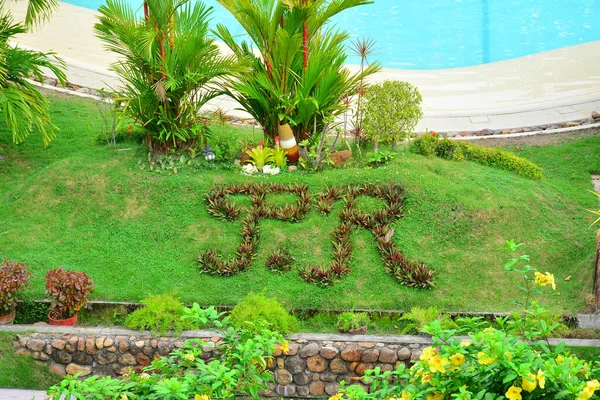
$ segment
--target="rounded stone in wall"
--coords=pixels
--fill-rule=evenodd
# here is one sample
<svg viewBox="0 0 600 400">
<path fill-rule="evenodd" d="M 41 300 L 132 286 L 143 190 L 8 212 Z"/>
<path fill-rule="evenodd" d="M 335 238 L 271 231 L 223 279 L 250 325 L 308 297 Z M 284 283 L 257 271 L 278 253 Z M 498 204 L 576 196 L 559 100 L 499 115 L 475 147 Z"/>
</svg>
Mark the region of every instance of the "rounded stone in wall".
<svg viewBox="0 0 600 400">
<path fill-rule="evenodd" d="M 365 350 L 362 354 L 361 360 L 364 362 L 376 362 L 379 358 L 380 353 L 378 349 L 367 349 L 369 350 Z"/>
<path fill-rule="evenodd" d="M 348 363 L 340 358 L 334 358 L 330 363 L 330 370 L 334 373 L 339 375 L 340 374 L 344 374 L 348 372 Z"/>
<path fill-rule="evenodd" d="M 294 374 L 298 374 L 302 372 L 306 369 L 306 363 L 303 359 L 298 356 L 291 356 L 293 357 L 288 357 L 286 358 L 284 363 L 285 367 L 290 373 Z"/>
<path fill-rule="evenodd" d="M 403 347 L 398 350 L 398 360 L 403 361 L 409 360 L 411 356 L 411 350 L 407 347 Z"/>
<path fill-rule="evenodd" d="M 304 396 L 302 397 L 308 396 L 310 392 L 309 391 L 308 387 L 304 386 L 298 386 L 296 389 L 297 395 L 300 396 Z"/>
<path fill-rule="evenodd" d="M 33 351 L 43 351 L 46 345 L 45 341 L 40 339 L 30 339 L 27 344 L 27 348 L 28 348 Z"/>
<path fill-rule="evenodd" d="M 343 360 L 352 362 L 353 361 L 360 361 L 361 357 L 361 351 L 359 347 L 355 345 L 348 345 L 343 349 L 341 353 L 341 357 Z"/>
<path fill-rule="evenodd" d="M 316 343 L 310 343 L 302 348 L 299 353 L 300 357 L 305 358 L 307 358 L 315 355 L 319 353 L 319 345 Z"/>
<path fill-rule="evenodd" d="M 314 372 L 322 372 L 326 370 L 328 366 L 328 361 L 319 355 L 316 355 L 309 357 L 306 362 L 309 371 Z"/>
<path fill-rule="evenodd" d="M 384 348 L 380 350 L 379 361 L 382 363 L 394 363 L 398 360 L 398 356 L 397 352 L 388 348 Z"/>
<path fill-rule="evenodd" d="M 275 378 L 276 382 L 280 385 L 285 385 L 283 386 L 290 384 L 293 380 L 292 374 L 288 371 L 284 369 L 277 369 L 275 373 Z"/>
<path fill-rule="evenodd" d="M 57 351 L 52 354 L 52 357 L 57 363 L 66 364 L 70 363 L 72 360 L 72 355 L 65 351 Z"/>
<path fill-rule="evenodd" d="M 293 376 L 293 380 L 295 384 L 300 385 L 305 385 L 309 384 L 312 380 L 310 376 L 308 374 L 304 373 L 300 373 Z"/>
<path fill-rule="evenodd" d="M 278 385 L 276 391 L 279 395 L 284 396 L 294 396 L 296 393 L 296 386 L 292 384 L 288 385 Z"/>
<path fill-rule="evenodd" d="M 331 396 L 335 395 L 339 390 L 340 386 L 337 382 L 330 382 L 325 385 L 325 393 L 326 393 Z"/>
<path fill-rule="evenodd" d="M 322 380 L 324 382 L 335 382 L 338 375 L 330 371 L 327 371 L 320 374 L 320 380 Z"/>
<path fill-rule="evenodd" d="M 90 355 L 84 352 L 75 352 L 72 357 L 72 361 L 75 363 L 82 365 L 91 365 L 93 361 L 93 357 Z"/>
<path fill-rule="evenodd" d="M 336 357 L 339 353 L 338 349 L 332 346 L 326 346 L 322 348 L 321 349 L 319 353 L 323 358 L 328 359 L 332 359 Z"/>
<path fill-rule="evenodd" d="M 325 386 L 324 382 L 318 381 L 314 381 L 309 384 L 309 391 L 310 395 L 315 396 L 321 396 L 323 395 L 325 390 Z"/>
<path fill-rule="evenodd" d="M 116 354 L 109 352 L 102 350 L 104 351 L 100 351 L 94 356 L 95 360 L 98 364 L 103 365 L 111 364 L 115 362 L 116 362 L 117 358 Z"/>
</svg>

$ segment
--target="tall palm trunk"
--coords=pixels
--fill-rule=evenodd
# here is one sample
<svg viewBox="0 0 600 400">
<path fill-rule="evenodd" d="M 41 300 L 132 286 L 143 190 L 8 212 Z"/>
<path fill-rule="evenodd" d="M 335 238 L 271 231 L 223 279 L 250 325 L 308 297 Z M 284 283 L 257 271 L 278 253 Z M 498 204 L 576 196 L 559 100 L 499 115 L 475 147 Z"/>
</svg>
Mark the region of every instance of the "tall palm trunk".
<svg viewBox="0 0 600 400">
<path fill-rule="evenodd" d="M 309 40 L 308 29 L 308 25 L 307 21 L 304 21 L 303 26 L 303 65 L 304 69 L 308 69 L 309 53 Z"/>
</svg>

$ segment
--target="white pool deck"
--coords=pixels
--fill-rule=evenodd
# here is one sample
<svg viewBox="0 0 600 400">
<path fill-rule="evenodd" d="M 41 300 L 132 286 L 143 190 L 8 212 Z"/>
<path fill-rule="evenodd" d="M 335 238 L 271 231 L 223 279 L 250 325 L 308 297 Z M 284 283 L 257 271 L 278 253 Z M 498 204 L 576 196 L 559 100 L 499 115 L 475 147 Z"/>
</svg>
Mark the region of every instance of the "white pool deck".
<svg viewBox="0 0 600 400">
<path fill-rule="evenodd" d="M 547 124 L 555 124 L 589 117 L 592 111 L 600 111 L 600 41 L 588 43 L 511 60 L 471 67 L 430 71 L 401 70 L 385 69 L 374 77 L 375 81 L 390 79 L 405 80 L 418 87 L 422 95 L 424 116 L 416 131 L 432 130 L 437 131 L 472 131 L 484 129 L 506 129 Z M 24 47 L 47 51 L 53 50 L 67 61 L 69 81 L 77 85 L 96 88 L 116 86 L 116 76 L 107 69 L 115 59 L 114 55 L 105 51 L 97 38 L 93 34 L 93 25 L 96 20 L 96 12 L 80 7 L 62 3 L 50 22 L 35 32 L 20 36 L 16 42 Z M 231 114 L 242 117 L 246 115 L 236 110 L 237 104 L 229 99 L 224 98 L 215 100 L 211 106 L 217 106 Z M 8 5 L 17 19 L 23 19 L 25 2 L 9 2 Z"/>
</svg>

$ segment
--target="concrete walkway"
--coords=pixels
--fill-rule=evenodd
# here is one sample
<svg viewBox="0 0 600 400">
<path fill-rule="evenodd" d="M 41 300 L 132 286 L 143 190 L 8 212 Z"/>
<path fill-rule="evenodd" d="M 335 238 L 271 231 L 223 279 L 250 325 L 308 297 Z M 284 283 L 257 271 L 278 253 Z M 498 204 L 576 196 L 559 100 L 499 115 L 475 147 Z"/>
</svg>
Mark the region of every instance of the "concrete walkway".
<svg viewBox="0 0 600 400">
<path fill-rule="evenodd" d="M 484 129 L 506 129 L 547 124 L 555 124 L 589 117 L 592 111 L 600 111 L 600 41 L 580 45 L 496 63 L 464 68 L 430 71 L 418 71 L 386 69 L 372 78 L 375 82 L 390 79 L 405 80 L 418 87 L 423 97 L 424 118 L 417 127 L 417 131 L 431 130 L 440 131 L 472 131 Z M 93 36 L 93 26 L 96 21 L 96 12 L 80 7 L 62 3 L 51 21 L 38 31 L 18 37 L 18 45 L 46 51 L 53 50 L 65 59 L 68 65 L 68 80 L 77 85 L 96 88 L 114 86 L 118 83 L 115 75 L 108 71 L 109 64 L 115 60 L 114 55 L 104 51 L 100 42 Z M 239 117 L 249 117 L 244 112 L 235 111 L 237 103 L 225 98 L 214 101 L 211 106 L 221 108 L 231 115 Z M 7 4 L 18 20 L 24 18 L 25 2 L 11 2 Z"/>
<path fill-rule="evenodd" d="M 3 400 L 46 400 L 45 391 L 28 390 L 12 389 L 0 389 L 0 399 Z"/>
</svg>

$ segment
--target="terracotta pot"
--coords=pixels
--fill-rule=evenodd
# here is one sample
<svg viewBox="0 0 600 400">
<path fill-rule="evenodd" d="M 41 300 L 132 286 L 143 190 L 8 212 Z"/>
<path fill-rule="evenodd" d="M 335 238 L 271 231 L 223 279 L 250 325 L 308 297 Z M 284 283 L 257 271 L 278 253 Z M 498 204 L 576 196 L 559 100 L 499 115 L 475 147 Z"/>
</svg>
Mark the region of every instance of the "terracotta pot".
<svg viewBox="0 0 600 400">
<path fill-rule="evenodd" d="M 74 326 L 77 322 L 77 320 L 78 314 L 76 313 L 71 317 L 67 319 L 54 319 L 53 317 L 53 313 L 57 310 L 52 310 L 48 313 L 49 325 L 60 326 Z"/>
<path fill-rule="evenodd" d="M 12 324 L 15 318 L 16 312 L 16 310 L 13 310 L 11 314 L 5 315 L 0 316 L 0 325 L 3 325 Z"/>
</svg>

